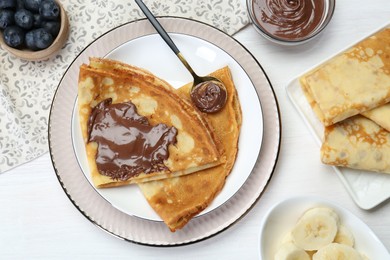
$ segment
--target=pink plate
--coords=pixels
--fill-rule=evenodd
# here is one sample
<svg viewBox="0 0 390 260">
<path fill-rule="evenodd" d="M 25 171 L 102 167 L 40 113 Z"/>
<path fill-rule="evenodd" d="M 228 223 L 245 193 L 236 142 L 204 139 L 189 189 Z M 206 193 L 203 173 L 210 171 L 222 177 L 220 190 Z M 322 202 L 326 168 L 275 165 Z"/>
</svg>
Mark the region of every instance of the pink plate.
<svg viewBox="0 0 390 260">
<path fill-rule="evenodd" d="M 198 38 L 228 54 L 240 67 L 252 84 L 236 86 L 239 92 L 241 104 L 245 104 L 245 94 L 253 92 L 257 95 L 258 101 L 261 105 L 260 114 L 262 128 L 258 133 L 260 137 L 258 142 L 252 144 L 256 153 L 255 160 L 250 168 L 248 176 L 232 195 L 228 197 L 225 201 L 205 214 L 195 217 L 181 230 L 172 234 L 163 222 L 130 215 L 116 207 L 95 190 L 83 173 L 74 148 L 72 136 L 72 121 L 74 108 L 77 98 L 77 87 L 79 67 L 82 63 L 87 63 L 90 56 L 103 57 L 111 53 L 117 48 L 142 37 L 157 34 L 147 20 L 140 20 L 122 25 L 103 35 L 89 45 L 72 63 L 64 75 L 57 89 L 52 105 L 49 121 L 49 140 L 50 152 L 54 168 L 58 178 L 66 194 L 79 211 L 94 224 L 111 234 L 124 240 L 140 244 L 158 246 L 177 246 L 197 242 L 213 236 L 227 229 L 239 220 L 256 204 L 271 178 L 277 161 L 280 148 L 281 134 L 280 114 L 276 98 L 273 89 L 260 65 L 256 60 L 241 44 L 225 33 L 208 25 L 188 19 L 167 17 L 159 19 L 166 30 L 170 33 Z M 243 116 L 254 117 L 243 111 Z M 249 134 L 254 137 L 257 133 Z"/>
</svg>

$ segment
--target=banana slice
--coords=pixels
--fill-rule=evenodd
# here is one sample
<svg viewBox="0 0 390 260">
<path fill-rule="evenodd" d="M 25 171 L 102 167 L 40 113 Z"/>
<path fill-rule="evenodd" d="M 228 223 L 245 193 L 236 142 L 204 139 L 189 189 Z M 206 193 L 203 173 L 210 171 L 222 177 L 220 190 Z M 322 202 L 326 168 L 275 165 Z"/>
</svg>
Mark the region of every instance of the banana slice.
<svg viewBox="0 0 390 260">
<path fill-rule="evenodd" d="M 293 240 L 292 234 L 290 230 L 289 232 L 285 234 L 282 238 L 281 242 L 278 244 L 281 245 L 289 243 L 294 243 Z M 311 260 L 312 258 L 313 254 L 317 252 L 315 251 L 306 251 L 306 252 L 310 257 Z"/>
<path fill-rule="evenodd" d="M 339 219 L 337 214 L 333 210 L 326 208 L 312 208 L 304 213 L 304 215 L 299 219 L 297 223 L 294 227 L 292 231 L 293 242 L 299 247 L 305 250 L 310 251 L 317 250 L 333 242 L 335 237 L 338 230 L 338 225 Z"/>
<path fill-rule="evenodd" d="M 363 260 L 362 255 L 352 247 L 342 244 L 335 243 L 331 243 L 317 251 L 318 252 L 313 255 L 313 260 L 328 260 L 332 259 L 343 260 Z"/>
<path fill-rule="evenodd" d="M 279 244 L 281 245 L 286 243 L 293 242 L 293 239 L 291 231 L 290 231 L 284 235 L 281 240 Z"/>
<path fill-rule="evenodd" d="M 328 214 L 335 219 L 335 220 L 339 225 L 340 220 L 338 215 L 333 209 L 326 207 L 314 207 L 316 208 L 312 208 L 306 211 L 302 217 L 305 217 L 305 215 L 316 214 L 320 213 L 321 212 L 325 214 Z"/>
<path fill-rule="evenodd" d="M 310 256 L 301 248 L 300 248 L 293 243 L 292 242 L 288 242 L 288 243 L 283 244 L 278 250 L 275 255 L 274 260 L 311 260 Z"/>
<path fill-rule="evenodd" d="M 348 246 L 353 247 L 354 245 L 354 237 L 351 231 L 343 225 L 339 225 L 339 228 L 335 238 L 333 242 L 336 243 L 348 245 Z"/>
</svg>

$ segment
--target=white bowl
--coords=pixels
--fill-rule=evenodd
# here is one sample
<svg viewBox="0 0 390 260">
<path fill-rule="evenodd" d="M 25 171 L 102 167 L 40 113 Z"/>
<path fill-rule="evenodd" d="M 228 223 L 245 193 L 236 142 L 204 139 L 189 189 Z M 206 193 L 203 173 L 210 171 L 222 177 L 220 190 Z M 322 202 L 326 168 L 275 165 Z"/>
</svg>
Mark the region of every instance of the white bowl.
<svg viewBox="0 0 390 260">
<path fill-rule="evenodd" d="M 354 236 L 355 240 L 355 249 L 366 256 L 370 259 L 390 259 L 390 254 L 382 243 L 369 227 L 360 219 L 344 208 L 334 203 L 318 197 L 293 197 L 280 202 L 270 209 L 261 223 L 260 243 L 260 259 L 268 260 L 269 259 L 273 259 L 281 240 L 293 227 L 302 214 L 307 210 L 314 207 L 321 206 L 329 207 L 335 210 L 340 218 L 340 222 L 350 230 Z"/>
</svg>

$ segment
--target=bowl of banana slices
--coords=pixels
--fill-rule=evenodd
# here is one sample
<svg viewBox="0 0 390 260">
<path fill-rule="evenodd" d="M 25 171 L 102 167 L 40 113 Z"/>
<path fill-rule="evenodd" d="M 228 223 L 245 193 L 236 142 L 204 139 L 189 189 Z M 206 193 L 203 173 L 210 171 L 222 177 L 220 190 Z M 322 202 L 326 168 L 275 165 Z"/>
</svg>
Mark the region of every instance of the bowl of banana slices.
<svg viewBox="0 0 390 260">
<path fill-rule="evenodd" d="M 318 197 L 294 197 L 282 201 L 278 203 L 269 210 L 261 224 L 260 243 L 260 259 L 288 260 L 289 259 L 312 260 L 333 259 L 352 259 L 356 260 L 377 259 L 390 259 L 390 254 L 370 228 L 362 221 L 348 210 L 334 203 Z"/>
</svg>

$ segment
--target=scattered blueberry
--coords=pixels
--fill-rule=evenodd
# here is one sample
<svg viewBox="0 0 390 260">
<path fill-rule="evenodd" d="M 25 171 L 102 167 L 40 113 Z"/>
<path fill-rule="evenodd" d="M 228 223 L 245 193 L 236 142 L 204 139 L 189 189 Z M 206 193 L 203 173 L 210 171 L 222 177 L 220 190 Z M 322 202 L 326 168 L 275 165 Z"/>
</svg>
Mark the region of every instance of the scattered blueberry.
<svg viewBox="0 0 390 260">
<path fill-rule="evenodd" d="M 6 28 L 3 35 L 5 43 L 9 46 L 13 48 L 20 48 L 23 46 L 25 34 L 23 30 L 19 27 L 14 25 Z"/>
<path fill-rule="evenodd" d="M 0 8 L 12 8 L 16 7 L 16 0 L 0 0 Z"/>
<path fill-rule="evenodd" d="M 33 13 L 25 9 L 21 9 L 17 11 L 16 12 L 14 17 L 15 19 L 15 23 L 19 26 L 24 29 L 31 29 L 33 26 L 34 22 L 34 18 Z"/>
<path fill-rule="evenodd" d="M 35 45 L 37 48 L 38 49 L 44 49 L 48 47 L 52 44 L 54 39 L 53 38 L 51 34 L 44 29 L 43 28 L 39 28 L 32 31 L 34 40 L 35 41 Z"/>
<path fill-rule="evenodd" d="M 57 36 L 60 30 L 60 22 L 54 21 L 43 21 L 41 27 L 47 30 L 53 37 L 54 39 Z"/>
<path fill-rule="evenodd" d="M 59 17 L 60 13 L 60 8 L 57 3 L 51 0 L 43 0 L 39 8 L 39 12 L 44 19 L 52 20 L 56 20 Z"/>
<path fill-rule="evenodd" d="M 39 10 L 40 5 L 42 1 L 43 0 L 25 0 L 24 3 L 25 8 L 29 10 L 34 12 L 38 12 Z"/>
<path fill-rule="evenodd" d="M 14 24 L 14 11 L 13 11 L 9 9 L 0 9 L 0 29 L 4 29 L 9 26 Z"/>
</svg>

